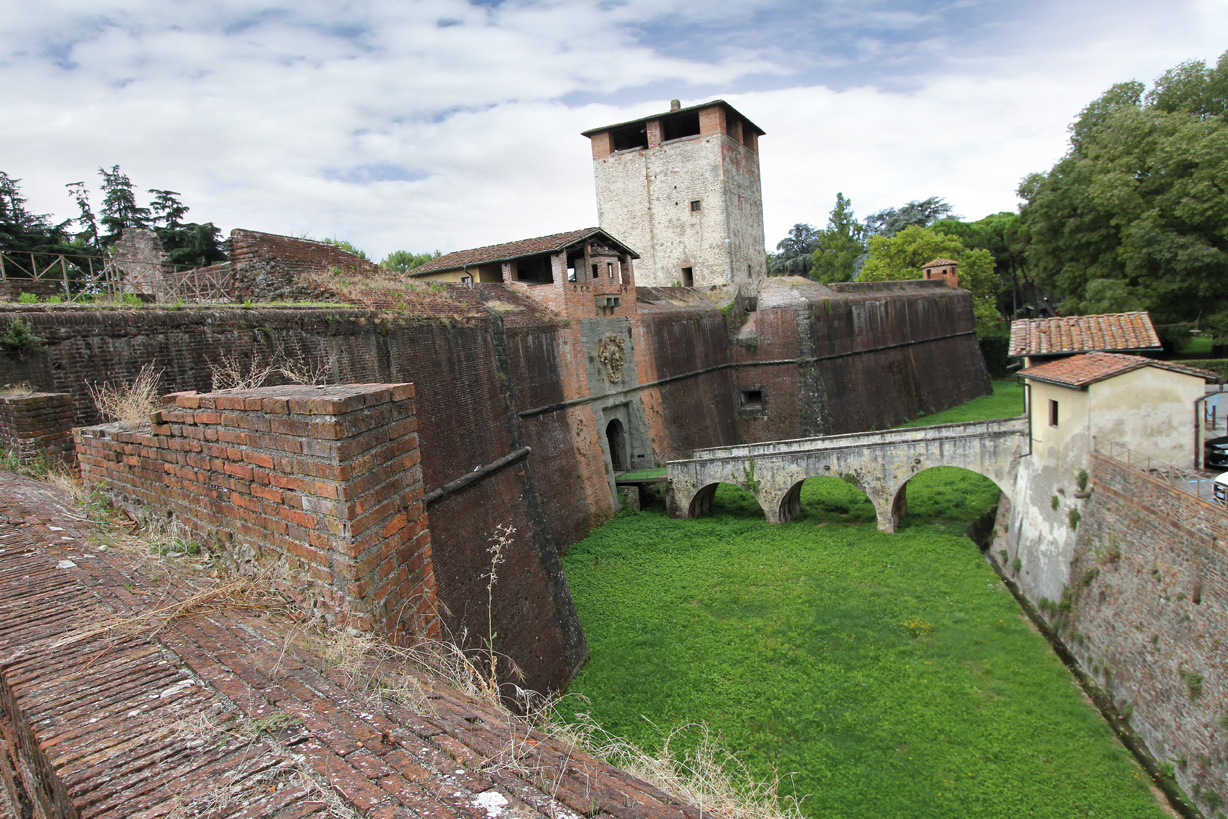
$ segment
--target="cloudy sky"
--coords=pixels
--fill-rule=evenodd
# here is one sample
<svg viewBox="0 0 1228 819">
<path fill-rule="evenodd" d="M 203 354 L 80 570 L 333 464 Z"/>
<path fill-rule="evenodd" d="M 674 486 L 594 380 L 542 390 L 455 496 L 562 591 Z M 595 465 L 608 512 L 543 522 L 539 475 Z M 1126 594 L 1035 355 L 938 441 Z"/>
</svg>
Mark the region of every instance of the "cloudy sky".
<svg viewBox="0 0 1228 819">
<path fill-rule="evenodd" d="M 99 167 L 119 164 L 138 187 L 179 190 L 192 219 L 272 232 L 348 239 L 377 259 L 394 249 L 446 251 L 567 230 L 597 223 L 589 145 L 580 131 L 666 110 L 672 97 L 687 105 L 723 97 L 767 132 L 760 145 L 768 248 L 797 221 L 824 224 L 838 190 L 850 198 L 859 216 L 934 194 L 945 197 L 966 219 L 1015 208 L 1017 182 L 1028 172 L 1048 169 L 1066 149 L 1066 127 L 1080 109 L 1116 81 L 1150 80 L 1184 59 L 1215 60 L 1228 46 L 1228 0 L 950 0 L 942 3 L 889 0 L 546 0 L 542 2 L 462 0 L 301 0 L 277 5 L 239 0 L 7 0 L 0 5 L 0 170 L 17 177 L 34 210 L 66 218 L 76 213 L 63 185 L 83 179 L 96 188 Z"/>
</svg>

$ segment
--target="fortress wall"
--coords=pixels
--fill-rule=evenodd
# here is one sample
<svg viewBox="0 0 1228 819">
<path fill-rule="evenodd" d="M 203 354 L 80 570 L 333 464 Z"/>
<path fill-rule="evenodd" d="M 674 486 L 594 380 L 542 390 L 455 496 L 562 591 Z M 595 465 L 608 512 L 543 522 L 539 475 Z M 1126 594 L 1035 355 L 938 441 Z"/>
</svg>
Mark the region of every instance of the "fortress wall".
<svg viewBox="0 0 1228 819">
<path fill-rule="evenodd" d="M 975 337 L 970 297 L 965 291 L 847 293 L 825 299 L 812 292 L 799 293 L 792 303 L 760 310 L 753 317 L 758 340 L 757 348 L 743 352 L 748 364 L 736 376 L 740 390 L 756 384 L 764 385 L 765 414 L 757 417 L 741 413 L 740 424 L 745 440 L 763 440 L 884 429 L 920 415 L 950 407 L 989 392 L 991 387 Z"/>
<path fill-rule="evenodd" d="M 1172 763 L 1178 783 L 1210 816 L 1213 803 L 1228 801 L 1228 763 L 1223 752 L 1228 736 L 1228 561 L 1228 516 L 1221 507 L 1169 486 L 1166 482 L 1094 453 L 1090 456 L 1092 492 L 1078 526 L 1066 592 L 1056 611 L 1060 636 L 1082 665 L 1111 696 L 1160 763 Z M 1208 790 L 1215 791 L 1219 797 L 1205 797 Z"/>
<path fill-rule="evenodd" d="M 479 479 L 428 505 L 442 625 L 456 635 L 466 628 L 475 647 L 487 629 L 485 574 L 494 519 L 516 527 L 494 590 L 495 648 L 510 655 L 526 672 L 528 686 L 544 689 L 564 686 L 587 653 L 539 497 L 524 459 L 487 473 L 486 468 L 526 446 L 514 409 L 510 363 L 498 315 L 460 305 L 448 316 L 436 309 L 430 320 L 410 320 L 361 309 L 162 310 L 108 311 L 93 310 L 29 311 L 20 314 L 46 342 L 44 349 L 27 353 L 25 360 L 0 354 L 0 383 L 26 381 L 47 391 L 71 392 L 78 425 L 99 421 L 84 382 L 104 379 L 131 383 L 145 362 L 162 370 L 162 391 L 211 389 L 208 365 L 225 354 L 242 362 L 304 357 L 308 368 L 323 368 L 333 383 L 408 382 L 415 384 L 424 490 L 428 495 L 476 472 Z M 480 598 L 481 612 L 468 604 Z"/>
</svg>

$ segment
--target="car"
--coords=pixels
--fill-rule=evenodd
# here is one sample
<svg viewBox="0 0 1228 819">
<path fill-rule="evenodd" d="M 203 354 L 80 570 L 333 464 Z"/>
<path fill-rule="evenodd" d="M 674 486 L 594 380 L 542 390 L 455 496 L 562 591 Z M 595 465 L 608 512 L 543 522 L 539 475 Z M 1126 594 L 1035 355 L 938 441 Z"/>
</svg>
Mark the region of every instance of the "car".
<svg viewBox="0 0 1228 819">
<path fill-rule="evenodd" d="M 1219 475 L 1213 481 L 1213 492 L 1215 501 L 1223 505 L 1228 505 L 1228 472 Z"/>
<path fill-rule="evenodd" d="M 1204 468 L 1219 467 L 1228 467 L 1228 435 L 1207 440 L 1204 443 Z"/>
</svg>

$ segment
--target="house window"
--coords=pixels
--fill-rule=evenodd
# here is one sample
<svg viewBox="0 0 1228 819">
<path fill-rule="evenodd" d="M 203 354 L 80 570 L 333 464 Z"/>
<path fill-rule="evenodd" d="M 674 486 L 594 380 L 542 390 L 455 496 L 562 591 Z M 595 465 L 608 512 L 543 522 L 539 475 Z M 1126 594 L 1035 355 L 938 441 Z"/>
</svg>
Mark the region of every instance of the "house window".
<svg viewBox="0 0 1228 819">
<path fill-rule="evenodd" d="M 683 267 L 681 270 L 681 276 L 682 286 L 687 287 L 693 287 L 694 285 L 693 268 L 689 267 Z"/>
<path fill-rule="evenodd" d="M 1059 402 L 1050 398 L 1049 403 L 1049 425 L 1056 428 L 1059 424 Z"/>
<path fill-rule="evenodd" d="M 472 286 L 472 277 L 469 275 L 462 275 L 461 282 L 467 286 Z"/>
<path fill-rule="evenodd" d="M 702 205 L 700 200 L 692 200 L 690 203 L 690 210 L 693 212 L 697 212 L 701 211 Z"/>
</svg>

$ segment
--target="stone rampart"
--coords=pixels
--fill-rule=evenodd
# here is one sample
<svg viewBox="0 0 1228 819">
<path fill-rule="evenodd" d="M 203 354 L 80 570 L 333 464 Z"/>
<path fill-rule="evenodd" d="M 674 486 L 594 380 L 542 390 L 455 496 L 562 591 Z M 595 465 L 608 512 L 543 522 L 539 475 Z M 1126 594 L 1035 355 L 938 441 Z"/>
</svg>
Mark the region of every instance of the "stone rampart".
<svg viewBox="0 0 1228 819">
<path fill-rule="evenodd" d="M 1228 511 L 1098 453 L 1090 454 L 1091 494 L 1077 528 L 1074 553 L 1064 600 L 1042 605 L 1055 617 L 1061 638 L 1086 671 L 1105 689 L 1160 763 L 1171 763 L 1178 783 L 1210 815 L 1228 799 L 1228 762 L 1223 751 L 1228 740 Z"/>
<path fill-rule="evenodd" d="M 77 429 L 75 434 L 83 481 L 106 492 L 115 503 L 137 517 L 224 547 L 229 557 L 256 571 L 269 571 L 283 591 L 338 625 L 382 633 L 397 641 L 440 635 L 428 516 L 425 509 L 412 384 L 366 385 L 328 387 L 269 387 L 235 392 L 170 394 L 151 429 L 127 431 L 115 425 Z"/>
</svg>

